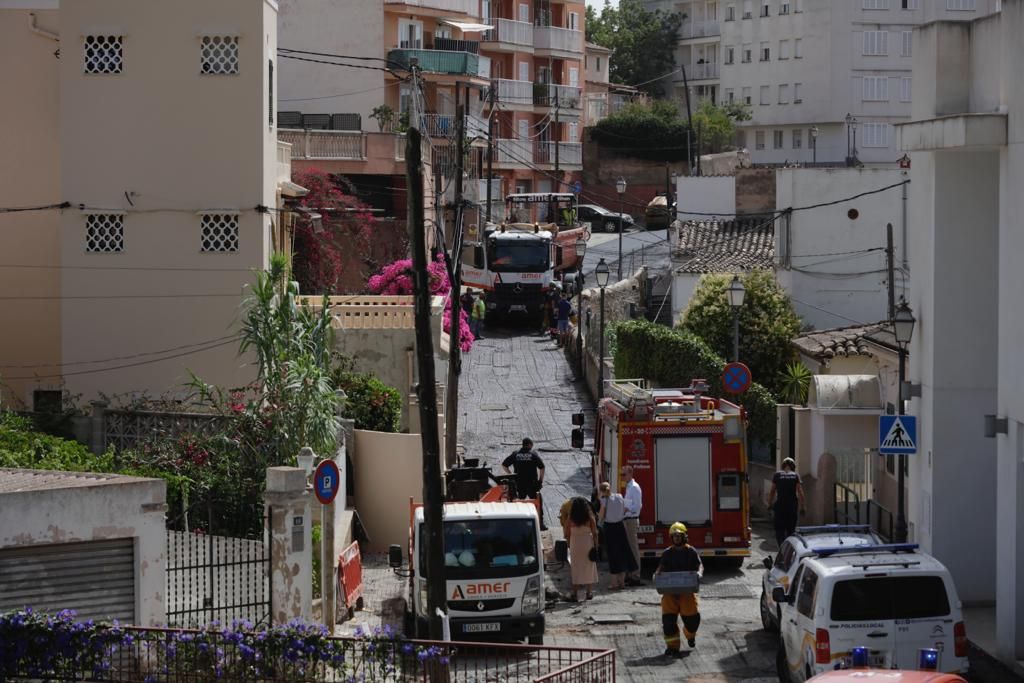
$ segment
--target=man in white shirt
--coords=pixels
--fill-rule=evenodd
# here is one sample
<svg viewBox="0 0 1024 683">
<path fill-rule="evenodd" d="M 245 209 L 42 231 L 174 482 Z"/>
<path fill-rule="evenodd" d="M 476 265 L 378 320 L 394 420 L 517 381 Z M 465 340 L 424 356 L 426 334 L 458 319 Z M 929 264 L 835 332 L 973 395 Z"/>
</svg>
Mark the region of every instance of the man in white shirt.
<svg viewBox="0 0 1024 683">
<path fill-rule="evenodd" d="M 626 580 L 627 585 L 640 585 L 644 583 L 640 577 L 640 557 L 638 543 L 638 533 L 639 517 L 642 507 L 642 489 L 633 477 L 633 468 L 627 465 L 622 468 L 622 477 L 626 482 L 624 496 L 626 507 L 624 522 L 627 538 L 638 568 L 636 572 L 627 575 Z"/>
</svg>

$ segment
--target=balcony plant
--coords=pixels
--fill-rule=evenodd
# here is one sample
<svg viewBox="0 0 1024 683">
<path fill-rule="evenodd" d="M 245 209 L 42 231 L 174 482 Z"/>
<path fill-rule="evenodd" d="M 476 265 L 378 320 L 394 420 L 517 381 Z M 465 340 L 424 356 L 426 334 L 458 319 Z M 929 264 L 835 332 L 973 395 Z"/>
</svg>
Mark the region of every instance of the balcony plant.
<svg viewBox="0 0 1024 683">
<path fill-rule="evenodd" d="M 382 104 L 373 108 L 369 117 L 377 122 L 379 128 L 379 132 L 390 132 L 394 122 L 394 109 L 387 104 Z"/>
</svg>

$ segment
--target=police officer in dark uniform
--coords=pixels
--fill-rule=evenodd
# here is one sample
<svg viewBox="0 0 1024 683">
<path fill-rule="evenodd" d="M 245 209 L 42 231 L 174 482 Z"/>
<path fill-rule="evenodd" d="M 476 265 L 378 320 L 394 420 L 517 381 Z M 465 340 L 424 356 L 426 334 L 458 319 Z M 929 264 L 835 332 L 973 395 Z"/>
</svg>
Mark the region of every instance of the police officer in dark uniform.
<svg viewBox="0 0 1024 683">
<path fill-rule="evenodd" d="M 541 530 L 547 530 L 543 516 L 543 505 L 540 493 L 544 478 L 545 466 L 539 455 L 533 448 L 533 441 L 529 438 L 523 438 L 522 447 L 507 457 L 501 464 L 506 474 L 513 470 L 516 477 L 517 494 L 519 498 L 536 498 L 539 502 Z"/>
<path fill-rule="evenodd" d="M 777 543 L 781 546 L 784 540 L 795 532 L 799 513 L 805 513 L 805 502 L 801 479 L 796 470 L 795 461 L 791 458 L 786 458 L 782 464 L 782 469 L 774 474 L 769 495 L 769 508 L 774 508 L 774 524 Z"/>
</svg>

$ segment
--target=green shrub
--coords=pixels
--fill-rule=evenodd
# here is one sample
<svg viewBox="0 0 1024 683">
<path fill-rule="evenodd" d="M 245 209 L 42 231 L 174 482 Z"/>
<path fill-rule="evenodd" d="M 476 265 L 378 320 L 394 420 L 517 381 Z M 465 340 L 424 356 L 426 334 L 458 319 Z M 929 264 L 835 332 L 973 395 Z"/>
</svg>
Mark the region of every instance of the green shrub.
<svg viewBox="0 0 1024 683">
<path fill-rule="evenodd" d="M 115 461 L 112 451 L 96 456 L 85 446 L 77 442 L 35 431 L 31 420 L 11 413 L 0 413 L 0 467 L 87 472 L 113 472 L 115 468 Z"/>
<path fill-rule="evenodd" d="M 359 429 L 384 432 L 395 432 L 399 431 L 402 403 L 401 396 L 398 390 L 385 384 L 374 375 L 366 373 L 357 373 L 343 367 L 335 370 L 334 380 L 339 389 L 344 390 L 347 396 L 345 415 L 355 421 L 355 428 Z"/>
<path fill-rule="evenodd" d="M 690 332 L 670 328 L 643 320 L 631 320 L 618 323 L 614 326 L 618 342 L 615 357 L 615 376 L 626 378 L 644 378 L 663 386 L 687 387 L 693 379 L 706 379 L 712 396 L 725 397 L 720 379 L 725 363 L 704 341 Z M 729 400 L 735 400 L 746 408 L 749 420 L 748 433 L 751 439 L 765 446 L 775 444 L 776 402 L 769 390 L 755 382 L 745 393 L 735 398 L 728 396 Z"/>
</svg>

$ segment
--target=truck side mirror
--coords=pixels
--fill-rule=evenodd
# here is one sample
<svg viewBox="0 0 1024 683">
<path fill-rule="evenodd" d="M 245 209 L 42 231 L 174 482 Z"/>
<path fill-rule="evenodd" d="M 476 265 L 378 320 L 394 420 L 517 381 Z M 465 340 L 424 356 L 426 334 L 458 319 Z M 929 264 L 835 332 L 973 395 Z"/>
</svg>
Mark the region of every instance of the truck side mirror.
<svg viewBox="0 0 1024 683">
<path fill-rule="evenodd" d="M 402 568 L 403 564 L 403 556 L 402 547 L 396 543 L 389 546 L 388 558 L 390 567 L 394 569 Z"/>
<path fill-rule="evenodd" d="M 771 570 L 774 564 L 772 556 L 768 556 L 763 559 L 763 565 L 767 570 Z"/>
<path fill-rule="evenodd" d="M 474 261 L 473 265 L 477 268 L 483 268 L 485 264 L 484 263 L 484 248 L 482 245 L 474 246 L 473 262 Z"/>
<path fill-rule="evenodd" d="M 584 445 L 584 433 L 582 428 L 574 428 L 571 433 L 571 444 L 572 448 L 578 449 L 582 449 Z"/>
<path fill-rule="evenodd" d="M 772 597 L 774 601 L 778 604 L 788 604 L 790 601 L 789 597 L 784 588 L 780 586 L 778 586 L 773 589 L 772 593 Z"/>
<path fill-rule="evenodd" d="M 571 423 L 575 426 L 583 426 L 585 421 L 584 413 L 579 412 L 577 413 L 573 413 L 571 417 L 572 422 Z"/>
</svg>

